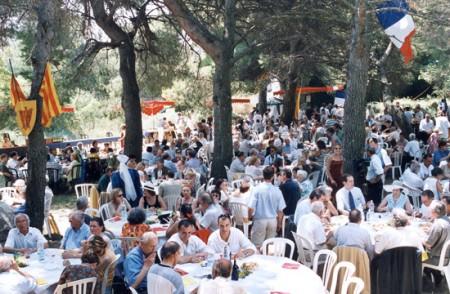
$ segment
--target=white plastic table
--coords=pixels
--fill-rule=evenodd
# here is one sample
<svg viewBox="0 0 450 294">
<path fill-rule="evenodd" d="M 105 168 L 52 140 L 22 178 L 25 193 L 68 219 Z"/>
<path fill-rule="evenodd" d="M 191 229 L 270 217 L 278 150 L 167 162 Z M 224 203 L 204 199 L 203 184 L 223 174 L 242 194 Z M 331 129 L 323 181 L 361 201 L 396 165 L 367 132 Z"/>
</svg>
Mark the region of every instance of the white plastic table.
<svg viewBox="0 0 450 294">
<path fill-rule="evenodd" d="M 245 259 L 236 261 L 240 267 L 245 262 L 256 262 L 257 264 L 255 271 L 245 278 L 233 283 L 236 283 L 246 290 L 250 294 L 268 294 L 272 292 L 290 293 L 321 294 L 326 293 L 320 277 L 307 267 L 287 258 L 261 255 L 254 255 Z M 183 264 L 175 266 L 189 273 L 182 278 L 185 286 L 185 293 L 189 293 L 199 286 L 202 278 L 211 273 L 211 265 L 204 267 L 198 264 Z M 289 269 L 281 267 L 286 263 L 299 265 L 298 269 Z"/>
</svg>

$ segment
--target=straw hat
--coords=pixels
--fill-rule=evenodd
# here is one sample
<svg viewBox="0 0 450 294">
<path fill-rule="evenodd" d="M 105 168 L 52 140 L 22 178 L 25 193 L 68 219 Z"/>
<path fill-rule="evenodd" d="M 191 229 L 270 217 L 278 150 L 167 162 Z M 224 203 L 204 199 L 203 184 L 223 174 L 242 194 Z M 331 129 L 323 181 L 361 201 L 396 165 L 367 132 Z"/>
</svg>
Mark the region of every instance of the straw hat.
<svg viewBox="0 0 450 294">
<path fill-rule="evenodd" d="M 154 186 L 151 182 L 146 182 L 145 184 L 144 182 L 143 189 L 144 190 L 146 190 L 154 193 L 157 194 L 157 192 Z"/>
<path fill-rule="evenodd" d="M 383 186 L 384 190 L 390 193 L 392 193 L 392 190 L 397 189 L 405 189 L 402 182 L 397 180 L 396 180 L 390 185 L 385 185 Z"/>
</svg>

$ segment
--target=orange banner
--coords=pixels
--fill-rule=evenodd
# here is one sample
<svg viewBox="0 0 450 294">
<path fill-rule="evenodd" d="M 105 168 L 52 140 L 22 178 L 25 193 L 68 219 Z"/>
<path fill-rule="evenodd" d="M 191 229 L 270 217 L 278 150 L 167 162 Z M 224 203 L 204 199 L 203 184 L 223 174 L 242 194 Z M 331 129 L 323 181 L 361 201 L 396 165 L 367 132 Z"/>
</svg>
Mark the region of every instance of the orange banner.
<svg viewBox="0 0 450 294">
<path fill-rule="evenodd" d="M 49 128 L 52 122 L 52 118 L 60 115 L 62 111 L 58 96 L 55 88 L 52 76 L 50 64 L 47 63 L 43 79 L 40 90 L 40 94 L 43 99 L 43 104 L 41 124 L 45 127 Z"/>
<path fill-rule="evenodd" d="M 14 75 L 11 76 L 10 85 L 10 89 L 11 103 L 14 109 L 18 102 L 26 100 L 26 97 L 22 91 L 19 84 Z"/>
</svg>

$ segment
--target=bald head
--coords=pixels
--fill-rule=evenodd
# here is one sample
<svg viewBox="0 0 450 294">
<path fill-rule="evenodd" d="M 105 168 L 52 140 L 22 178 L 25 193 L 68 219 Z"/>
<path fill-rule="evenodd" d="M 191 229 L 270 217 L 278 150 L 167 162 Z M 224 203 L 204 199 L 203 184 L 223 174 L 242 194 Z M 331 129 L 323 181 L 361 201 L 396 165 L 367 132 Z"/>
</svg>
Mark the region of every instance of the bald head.
<svg viewBox="0 0 450 294">
<path fill-rule="evenodd" d="M 231 274 L 232 266 L 232 264 L 230 260 L 226 259 L 218 259 L 213 265 L 212 274 L 213 278 L 218 277 L 229 278 Z"/>
</svg>

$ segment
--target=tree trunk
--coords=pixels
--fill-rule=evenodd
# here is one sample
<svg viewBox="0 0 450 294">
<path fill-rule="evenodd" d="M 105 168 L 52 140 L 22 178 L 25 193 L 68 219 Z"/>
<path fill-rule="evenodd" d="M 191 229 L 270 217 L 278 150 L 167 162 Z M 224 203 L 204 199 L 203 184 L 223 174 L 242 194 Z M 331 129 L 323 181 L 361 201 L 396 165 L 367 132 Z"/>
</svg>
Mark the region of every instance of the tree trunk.
<svg viewBox="0 0 450 294">
<path fill-rule="evenodd" d="M 282 118 L 284 123 L 288 126 L 290 125 L 294 117 L 296 101 L 297 76 L 294 69 L 291 69 L 288 75 L 287 86 L 286 92 L 283 98 L 283 114 Z"/>
<path fill-rule="evenodd" d="M 258 110 L 260 114 L 264 114 L 267 110 L 267 85 L 265 82 L 261 87 L 259 92 L 258 101 Z"/>
<path fill-rule="evenodd" d="M 229 166 L 233 157 L 232 140 L 232 115 L 231 92 L 231 77 L 232 65 L 229 57 L 223 57 L 215 62 L 215 71 L 213 80 L 214 124 L 214 150 L 211 176 L 216 179 L 221 178 L 226 178 L 225 165 Z"/>
<path fill-rule="evenodd" d="M 365 131 L 364 125 L 366 104 L 366 95 L 368 75 L 368 68 L 369 60 L 367 42 L 367 21 L 366 16 L 367 0 L 355 0 L 355 13 L 352 31 L 352 38 L 349 62 L 348 65 L 348 72 L 347 97 L 345 105 L 344 128 L 344 170 L 352 174 L 355 161 L 362 158 L 364 149 Z"/>
<path fill-rule="evenodd" d="M 137 83 L 135 66 L 136 62 L 136 57 L 133 44 L 131 40 L 126 42 L 123 42 L 119 48 L 120 65 L 120 69 L 119 69 L 122 81 L 123 90 L 122 91 L 122 108 L 124 109 L 125 117 L 125 123 L 127 127 L 125 138 L 125 148 L 124 153 L 127 155 L 136 155 L 138 162 L 141 160 L 142 150 L 142 142 L 143 138 L 142 131 L 142 118 L 139 93 L 139 87 Z"/>
<path fill-rule="evenodd" d="M 40 87 L 43 79 L 46 63 L 48 62 L 51 49 L 51 42 L 53 38 L 53 30 L 54 8 L 51 4 L 52 0 L 41 0 L 35 7 L 38 19 L 36 31 L 36 42 L 33 50 L 31 59 L 33 67 L 33 75 L 30 95 L 29 99 L 37 101 L 37 110 L 35 126 L 28 137 L 28 167 L 29 177 L 26 194 L 27 212 L 30 218 L 30 226 L 35 227 L 42 230 L 44 218 L 44 200 L 46 181 L 46 167 L 47 151 L 45 143 L 43 126 L 41 125 L 42 107 L 43 103 L 39 93 Z"/>
</svg>

